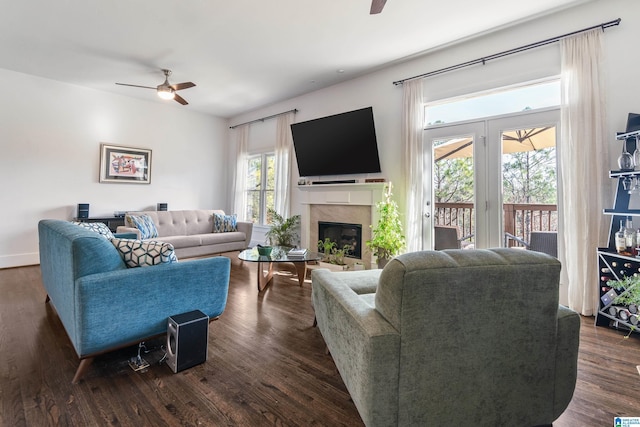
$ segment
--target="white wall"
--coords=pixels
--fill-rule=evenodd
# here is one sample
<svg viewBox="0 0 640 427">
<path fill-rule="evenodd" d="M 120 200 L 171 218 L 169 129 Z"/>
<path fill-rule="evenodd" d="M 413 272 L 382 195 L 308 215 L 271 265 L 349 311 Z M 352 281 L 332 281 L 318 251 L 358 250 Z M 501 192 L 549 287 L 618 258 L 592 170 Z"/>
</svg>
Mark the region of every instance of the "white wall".
<svg viewBox="0 0 640 427">
<path fill-rule="evenodd" d="M 404 179 L 402 167 L 401 122 L 402 88 L 391 82 L 503 51 L 616 19 L 622 18 L 621 25 L 606 30 L 604 37 L 605 61 L 605 90 L 608 102 L 607 127 L 613 139 L 616 131 L 624 130 L 628 112 L 640 112 L 640 87 L 637 83 L 640 58 L 635 54 L 640 34 L 636 19 L 640 14 L 640 2 L 633 0 L 598 0 L 450 46 L 385 68 L 364 76 L 232 118 L 229 123 L 239 123 L 297 108 L 296 121 L 302 121 L 373 105 L 383 175 L 394 183 L 396 197 L 401 208 L 404 212 Z M 465 69 L 424 80 L 425 94 L 429 101 L 558 74 L 561 69 L 558 43 Z M 292 212 L 299 213 L 299 194 L 295 187 L 298 176 L 294 162 L 292 182 Z M 620 149 L 619 144 L 611 144 L 611 159 L 604 159 L 613 169 Z"/>
<path fill-rule="evenodd" d="M 43 218 L 71 219 L 75 216 L 78 203 L 90 203 L 90 216 L 112 215 L 114 211 L 155 209 L 157 202 L 168 202 L 169 209 L 218 208 L 227 209 L 227 129 L 225 120 L 204 114 L 189 112 L 188 107 L 159 104 L 120 96 L 0 69 L 0 79 L 3 83 L 3 95 L 0 101 L 0 180 L 2 187 L 0 194 L 0 268 L 38 263 L 37 222 Z M 152 149 L 151 184 L 98 183 L 100 142 Z"/>
</svg>

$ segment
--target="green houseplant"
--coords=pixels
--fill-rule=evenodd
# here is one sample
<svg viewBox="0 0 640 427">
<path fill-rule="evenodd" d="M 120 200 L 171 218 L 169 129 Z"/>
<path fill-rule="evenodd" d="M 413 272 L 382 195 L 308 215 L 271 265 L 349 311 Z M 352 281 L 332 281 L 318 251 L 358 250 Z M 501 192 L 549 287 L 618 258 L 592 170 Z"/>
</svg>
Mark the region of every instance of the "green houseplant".
<svg viewBox="0 0 640 427">
<path fill-rule="evenodd" d="M 318 246 L 319 250 L 323 252 L 323 257 L 322 261 L 328 263 L 342 266 L 346 265 L 344 258 L 348 254 L 351 247 L 348 245 L 344 245 L 344 248 L 338 249 L 336 242 L 331 241 L 328 237 L 323 240 L 318 240 Z"/>
<path fill-rule="evenodd" d="M 318 243 L 318 249 L 321 250 L 324 256 L 323 259 L 328 261 L 330 259 L 332 251 L 336 248 L 336 243 L 332 241 L 331 240 L 331 239 L 327 237 L 323 240 L 319 240 Z"/>
<path fill-rule="evenodd" d="M 376 209 L 379 215 L 378 223 L 375 226 L 371 225 L 372 231 L 372 239 L 366 241 L 366 245 L 372 252 L 377 259 L 378 267 L 382 268 L 392 257 L 398 255 L 405 245 L 405 238 L 397 204 L 392 198 L 392 184 L 390 183 L 384 187 L 383 200 L 376 204 Z"/>
<path fill-rule="evenodd" d="M 271 245 L 280 246 L 295 247 L 299 236 L 300 219 L 300 215 L 296 215 L 286 218 L 277 213 L 273 208 L 269 208 L 268 211 L 271 227 L 266 233 L 265 235 L 267 242 Z"/>
</svg>

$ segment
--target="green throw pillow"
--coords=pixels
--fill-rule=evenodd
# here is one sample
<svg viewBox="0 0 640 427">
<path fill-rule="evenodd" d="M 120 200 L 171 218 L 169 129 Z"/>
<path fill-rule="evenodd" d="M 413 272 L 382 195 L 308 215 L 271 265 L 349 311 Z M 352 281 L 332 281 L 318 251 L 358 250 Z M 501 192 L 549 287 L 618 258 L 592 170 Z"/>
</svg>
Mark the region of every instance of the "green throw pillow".
<svg viewBox="0 0 640 427">
<path fill-rule="evenodd" d="M 140 231 L 140 238 L 144 240 L 145 239 L 158 238 L 158 232 L 156 227 L 151 217 L 145 214 L 141 215 L 131 215 L 127 214 L 125 217 L 125 220 L 128 225 L 137 229 Z"/>
<path fill-rule="evenodd" d="M 143 241 L 139 240 L 114 238 L 110 240 L 120 254 L 127 267 L 142 267 L 174 262 L 178 262 L 173 245 L 164 242 L 154 241 Z"/>
</svg>

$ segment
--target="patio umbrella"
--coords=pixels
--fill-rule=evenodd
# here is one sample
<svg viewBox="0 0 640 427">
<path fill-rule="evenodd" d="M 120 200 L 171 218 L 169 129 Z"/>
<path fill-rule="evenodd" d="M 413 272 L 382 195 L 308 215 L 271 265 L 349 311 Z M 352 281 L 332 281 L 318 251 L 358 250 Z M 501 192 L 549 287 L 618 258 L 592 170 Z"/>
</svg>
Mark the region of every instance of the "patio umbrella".
<svg viewBox="0 0 640 427">
<path fill-rule="evenodd" d="M 532 151 L 556 146 L 556 127 L 543 127 L 541 128 L 517 129 L 504 132 L 502 136 L 502 140 L 503 154 Z M 454 138 L 434 148 L 434 156 L 435 162 L 446 159 L 473 157 L 473 142 L 471 137 L 464 138 Z"/>
</svg>

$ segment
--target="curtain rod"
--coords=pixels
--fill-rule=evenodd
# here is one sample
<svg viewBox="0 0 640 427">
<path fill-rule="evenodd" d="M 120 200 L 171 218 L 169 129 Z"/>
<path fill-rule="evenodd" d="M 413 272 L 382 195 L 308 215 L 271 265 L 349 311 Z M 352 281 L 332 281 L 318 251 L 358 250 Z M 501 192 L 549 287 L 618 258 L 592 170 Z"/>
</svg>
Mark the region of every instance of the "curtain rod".
<svg viewBox="0 0 640 427">
<path fill-rule="evenodd" d="M 484 65 L 488 61 L 542 46 L 557 42 L 563 39 L 571 36 L 598 28 L 602 28 L 603 32 L 607 28 L 619 25 L 621 21 L 621 18 L 596 25 L 586 28 L 537 42 L 515 48 L 495 54 L 473 60 L 444 68 L 393 82 L 394 85 L 401 85 L 406 81 L 420 78 L 424 78 L 440 74 L 478 64 Z"/>
<path fill-rule="evenodd" d="M 263 122 L 268 119 L 274 118 L 278 116 L 293 112 L 294 114 L 298 112 L 298 110 L 297 109 L 293 109 L 291 110 L 275 114 L 261 118 L 231 126 L 230 125 L 230 129 L 234 129 L 237 127 L 258 122 Z"/>
</svg>

